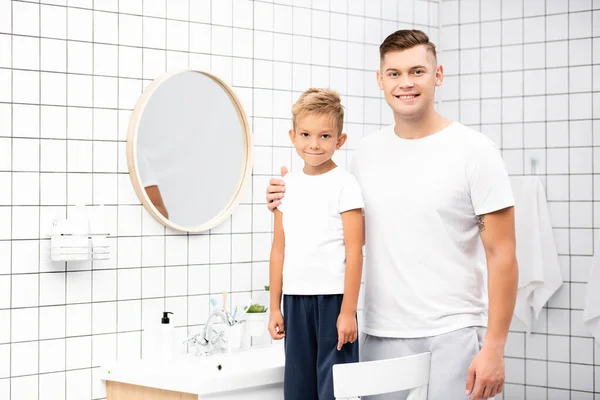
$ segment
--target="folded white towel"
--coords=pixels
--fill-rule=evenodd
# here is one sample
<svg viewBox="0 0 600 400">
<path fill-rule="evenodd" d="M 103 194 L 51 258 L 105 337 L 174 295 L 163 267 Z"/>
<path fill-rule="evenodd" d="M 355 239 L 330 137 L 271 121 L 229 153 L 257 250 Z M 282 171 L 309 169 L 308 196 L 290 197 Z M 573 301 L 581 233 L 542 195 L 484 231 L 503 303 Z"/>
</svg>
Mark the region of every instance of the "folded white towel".
<svg viewBox="0 0 600 400">
<path fill-rule="evenodd" d="M 600 345 L 600 235 L 596 235 L 596 239 L 593 259 L 589 277 L 586 287 L 586 295 L 585 308 L 583 314 L 584 325 L 587 331 L 595 337 L 596 342 Z"/>
<path fill-rule="evenodd" d="M 520 176 L 511 178 L 515 204 L 516 255 L 519 266 L 519 278 L 517 298 L 514 316 L 524 324 L 528 333 L 530 332 L 534 322 L 549 299 L 561 286 L 563 282 L 549 211 L 543 185 L 539 177 L 535 176 Z"/>
</svg>

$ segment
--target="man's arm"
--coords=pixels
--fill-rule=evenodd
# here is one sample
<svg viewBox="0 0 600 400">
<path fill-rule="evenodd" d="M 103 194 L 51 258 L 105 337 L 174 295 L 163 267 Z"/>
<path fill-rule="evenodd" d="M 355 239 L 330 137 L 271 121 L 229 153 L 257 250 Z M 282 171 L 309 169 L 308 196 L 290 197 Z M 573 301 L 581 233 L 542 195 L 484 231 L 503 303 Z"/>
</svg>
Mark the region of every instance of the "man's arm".
<svg viewBox="0 0 600 400">
<path fill-rule="evenodd" d="M 516 251 L 514 221 L 514 207 L 509 207 L 484 215 L 477 216 L 477 221 L 486 256 L 488 275 L 488 287 L 489 305 L 488 326 L 482 349 L 471 365 L 467 382 L 467 394 L 473 389 L 473 378 L 475 381 L 475 389 L 472 399 L 492 397 L 501 391 L 504 383 L 504 372 L 503 353 L 514 310 L 518 284 L 518 266 L 516 256 Z"/>
<path fill-rule="evenodd" d="M 163 201 L 159 188 L 155 185 L 145 187 L 146 192 L 149 198 L 152 203 L 156 208 L 164 217 L 168 219 L 168 213 Z"/>
<path fill-rule="evenodd" d="M 504 347 L 513 315 L 517 293 L 518 279 L 518 266 L 516 256 L 515 231 L 514 224 L 514 206 L 485 215 L 477 216 L 478 224 L 486 255 L 488 274 L 488 285 L 489 309 L 488 326 L 484 344 Z"/>
</svg>

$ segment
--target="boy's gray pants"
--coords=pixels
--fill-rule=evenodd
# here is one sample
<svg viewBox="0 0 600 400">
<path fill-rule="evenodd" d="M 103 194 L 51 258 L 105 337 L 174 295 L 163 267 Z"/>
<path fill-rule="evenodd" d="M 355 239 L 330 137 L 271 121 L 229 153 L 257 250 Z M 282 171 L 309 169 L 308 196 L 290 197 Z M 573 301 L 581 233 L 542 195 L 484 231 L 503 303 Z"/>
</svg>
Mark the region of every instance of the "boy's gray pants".
<svg viewBox="0 0 600 400">
<path fill-rule="evenodd" d="M 360 361 L 369 361 L 408 356 L 425 352 L 431 352 L 430 382 L 428 388 L 428 400 L 467 400 L 466 389 L 467 371 L 472 361 L 481 348 L 486 330 L 484 327 L 468 327 L 448 333 L 436 336 L 421 338 L 393 338 L 381 337 L 363 334 L 361 338 L 360 349 Z M 387 394 L 361 397 L 365 400 L 405 400 L 410 391 L 404 391 Z"/>
</svg>

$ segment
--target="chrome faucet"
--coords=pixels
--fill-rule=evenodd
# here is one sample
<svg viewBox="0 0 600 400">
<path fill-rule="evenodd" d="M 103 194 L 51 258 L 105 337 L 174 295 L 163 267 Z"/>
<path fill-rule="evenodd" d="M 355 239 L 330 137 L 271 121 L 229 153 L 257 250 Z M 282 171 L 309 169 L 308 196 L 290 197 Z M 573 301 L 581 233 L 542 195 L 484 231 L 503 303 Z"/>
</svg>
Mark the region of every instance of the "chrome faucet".
<svg viewBox="0 0 600 400">
<path fill-rule="evenodd" d="M 190 344 L 196 347 L 196 355 L 202 355 L 206 356 L 211 354 L 216 343 L 220 341 L 223 343 L 228 340 L 224 337 L 225 330 L 218 332 L 213 328 L 213 325 L 215 318 L 219 318 L 229 327 L 233 326 L 239 322 L 229 313 L 223 310 L 216 309 L 211 312 L 204 327 L 200 333 L 189 338 L 182 343 L 186 344 Z"/>
</svg>

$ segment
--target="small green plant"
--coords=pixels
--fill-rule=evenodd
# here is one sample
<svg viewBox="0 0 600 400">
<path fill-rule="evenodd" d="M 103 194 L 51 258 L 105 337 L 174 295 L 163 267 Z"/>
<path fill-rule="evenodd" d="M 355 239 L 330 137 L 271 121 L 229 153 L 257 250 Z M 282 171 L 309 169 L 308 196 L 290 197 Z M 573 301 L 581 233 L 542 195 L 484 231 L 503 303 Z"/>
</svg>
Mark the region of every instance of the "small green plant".
<svg viewBox="0 0 600 400">
<path fill-rule="evenodd" d="M 269 285 L 265 285 L 264 288 L 265 291 L 270 291 L 270 286 Z"/>
<path fill-rule="evenodd" d="M 267 311 L 267 307 L 257 304 L 252 304 L 248 307 L 243 308 L 246 312 L 247 313 L 263 313 Z"/>
</svg>

